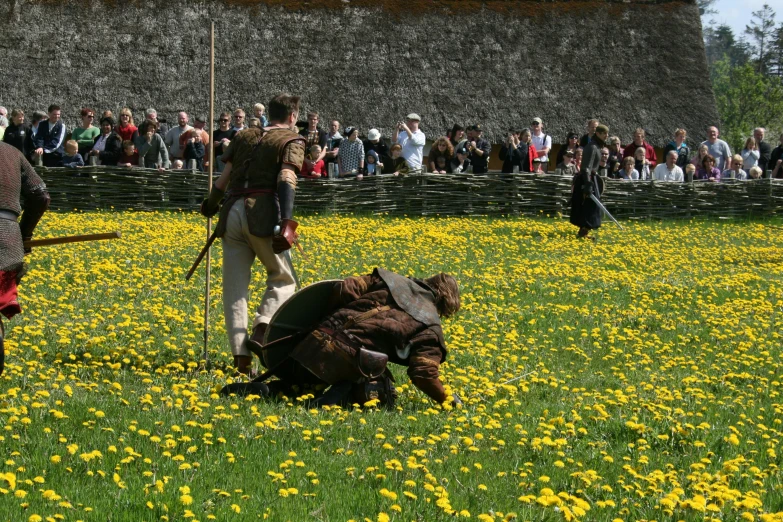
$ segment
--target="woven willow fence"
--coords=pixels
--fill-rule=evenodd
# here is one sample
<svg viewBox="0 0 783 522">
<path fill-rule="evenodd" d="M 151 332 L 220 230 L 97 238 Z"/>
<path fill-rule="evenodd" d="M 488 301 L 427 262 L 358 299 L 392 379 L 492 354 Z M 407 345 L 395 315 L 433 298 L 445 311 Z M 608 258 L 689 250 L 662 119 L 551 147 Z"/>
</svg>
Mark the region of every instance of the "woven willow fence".
<svg viewBox="0 0 783 522">
<path fill-rule="evenodd" d="M 389 176 L 367 177 L 363 179 L 304 179 L 299 182 L 296 204 L 297 212 L 386 213 L 393 215 L 486 215 L 500 214 L 553 215 L 568 212 L 571 187 L 571 179 L 550 174 L 512 174 L 490 173 L 485 175 L 444 175 L 428 174 L 399 177 Z M 101 167 L 88 167 L 80 169 L 36 168 L 49 187 L 53 208 L 61 210 L 124 209 L 153 210 L 196 209 L 206 192 L 207 174 L 199 172 Z M 601 200 L 617 218 L 662 218 L 700 216 L 741 217 L 774 215 L 783 212 L 783 180 L 762 179 L 749 181 L 672 183 L 663 182 L 606 180 L 606 189 Z"/>
</svg>

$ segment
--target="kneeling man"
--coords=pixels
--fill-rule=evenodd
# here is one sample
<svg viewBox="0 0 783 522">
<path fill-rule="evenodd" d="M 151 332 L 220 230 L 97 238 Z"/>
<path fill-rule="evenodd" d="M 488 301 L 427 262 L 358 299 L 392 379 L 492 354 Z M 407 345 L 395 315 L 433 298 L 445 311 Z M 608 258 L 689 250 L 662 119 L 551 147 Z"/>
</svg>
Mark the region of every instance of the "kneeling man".
<svg viewBox="0 0 783 522">
<path fill-rule="evenodd" d="M 439 317 L 447 317 L 457 312 L 460 305 L 458 284 L 452 276 L 442 273 L 423 280 L 405 277 L 378 267 L 369 275 L 348 278 L 333 284 L 327 315 L 314 328 L 293 336 L 298 341 L 293 344 L 271 342 L 255 351 L 269 369 L 253 383 L 228 385 L 221 393 L 254 393 L 262 395 L 294 385 L 331 385 L 328 391 L 315 401 L 317 405 L 362 403 L 374 398 L 386 406 L 393 404 L 395 393 L 386 363 L 390 361 L 408 367 L 407 373 L 414 385 L 440 404 L 449 398 L 439 378 L 439 367 L 448 354 Z M 273 375 L 281 379 L 263 387 L 260 382 Z M 274 331 L 274 317 L 269 328 Z M 295 296 L 289 303 L 296 303 Z"/>
</svg>

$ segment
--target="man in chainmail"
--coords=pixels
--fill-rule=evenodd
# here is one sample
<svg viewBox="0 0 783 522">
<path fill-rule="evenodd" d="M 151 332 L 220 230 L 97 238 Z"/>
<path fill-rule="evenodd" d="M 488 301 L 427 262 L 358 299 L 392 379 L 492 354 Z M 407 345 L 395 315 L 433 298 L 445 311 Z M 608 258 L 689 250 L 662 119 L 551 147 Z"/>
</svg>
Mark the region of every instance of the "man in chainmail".
<svg viewBox="0 0 783 522">
<path fill-rule="evenodd" d="M 14 147 L 5 143 L 0 143 L 0 313 L 9 319 L 22 311 L 17 298 L 17 286 L 25 270 L 24 255 L 29 252 L 24 247 L 24 241 L 31 239 L 34 230 L 41 217 L 48 207 L 50 199 L 44 183 L 21 152 Z M 0 318 L 0 375 L 4 368 L 4 327 Z M 20 197 L 24 197 L 25 207 L 23 213 L 20 201 Z"/>
<path fill-rule="evenodd" d="M 253 343 L 260 348 L 266 327 L 278 307 L 296 291 L 296 282 L 291 263 L 283 254 L 296 240 L 298 223 L 292 219 L 296 184 L 305 156 L 305 139 L 294 131 L 299 113 L 300 97 L 281 94 L 272 99 L 268 105 L 270 124 L 264 128 L 249 128 L 238 132 L 224 152 L 221 159 L 226 165 L 212 191 L 201 206 L 201 214 L 210 217 L 221 211 L 215 234 L 223 241 L 223 300 L 226 329 L 236 368 L 241 373 L 250 374 L 252 366 L 252 355 L 246 343 Z M 255 313 L 252 336 L 248 338 L 248 314 L 247 301 L 253 263 L 258 257 L 267 271 L 266 288 L 261 303 Z"/>
</svg>

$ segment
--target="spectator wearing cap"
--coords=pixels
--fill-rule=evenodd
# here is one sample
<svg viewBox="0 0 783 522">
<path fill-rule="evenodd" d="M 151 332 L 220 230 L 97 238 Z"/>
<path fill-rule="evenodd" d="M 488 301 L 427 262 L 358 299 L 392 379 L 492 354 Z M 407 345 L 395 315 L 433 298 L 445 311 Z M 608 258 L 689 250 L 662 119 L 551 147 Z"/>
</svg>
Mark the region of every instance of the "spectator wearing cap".
<svg viewBox="0 0 783 522">
<path fill-rule="evenodd" d="M 462 140 L 455 150 L 455 154 L 451 164 L 451 173 L 458 174 L 467 172 L 471 164 L 469 159 L 470 153 L 468 147 L 467 140 Z"/>
<path fill-rule="evenodd" d="M 396 127 L 393 136 L 392 141 L 401 145 L 402 149 L 402 156 L 406 161 L 410 169 L 417 171 L 422 170 L 423 156 L 423 149 L 426 142 L 426 135 L 418 128 L 421 120 L 419 115 L 415 113 L 409 113 L 405 122 L 399 122 Z"/>
<path fill-rule="evenodd" d="M 555 174 L 558 175 L 572 177 L 578 172 L 573 160 L 574 158 L 574 151 L 569 149 L 564 151 L 561 162 L 557 166 L 555 170 Z"/>
<path fill-rule="evenodd" d="M 483 131 L 480 125 L 473 125 L 468 128 L 468 141 L 467 146 L 469 153 L 469 157 L 473 170 L 473 174 L 485 174 L 488 170 L 488 166 L 491 150 L 491 146 L 489 142 L 481 136 Z"/>
<path fill-rule="evenodd" d="M 67 131 L 65 126 L 61 119 L 61 110 L 59 106 L 55 105 L 51 105 L 48 109 L 48 119 L 41 122 L 33 139 L 36 156 L 42 156 L 44 166 L 49 167 L 58 167 L 62 165 L 62 158 L 64 150 L 64 144 Z"/>
<path fill-rule="evenodd" d="M 310 150 L 313 145 L 319 145 L 322 149 L 320 157 L 315 162 L 325 158 L 327 141 L 327 132 L 319 128 L 318 129 L 319 117 L 319 112 L 312 111 L 307 113 L 307 126 L 301 129 L 299 133 L 302 136 L 306 139 L 306 150 Z"/>
<path fill-rule="evenodd" d="M 570 131 L 567 135 L 566 143 L 559 149 L 556 159 L 556 165 L 558 166 L 562 163 L 562 159 L 568 150 L 574 151 L 579 145 L 579 137 L 576 132 Z"/>
<path fill-rule="evenodd" d="M 170 129 L 165 138 L 164 141 L 169 151 L 169 155 L 172 162 L 176 159 L 182 159 L 183 149 L 180 144 L 180 139 L 182 135 L 189 132 L 193 128 L 189 124 L 189 117 L 187 113 L 182 111 L 177 114 L 178 120 L 178 126 Z"/>
<path fill-rule="evenodd" d="M 345 138 L 342 142 L 338 154 L 338 161 L 340 177 L 355 175 L 362 172 L 364 168 L 364 149 L 362 141 L 358 137 L 359 132 L 357 128 L 353 127 L 345 127 Z"/>
<path fill-rule="evenodd" d="M 638 148 L 644 148 L 645 152 L 645 157 L 648 163 L 649 168 L 652 169 L 657 165 L 657 156 L 654 148 L 650 144 L 645 141 L 646 133 L 642 127 L 635 129 L 633 142 L 627 146 L 624 150 L 623 156 L 625 157 L 629 156 L 634 157 Z M 640 175 L 644 176 L 644 173 L 640 171 Z M 638 164 L 636 169 L 639 170 Z"/>
<path fill-rule="evenodd" d="M 609 150 L 609 158 L 607 164 L 608 177 L 616 179 L 620 177 L 619 173 L 622 168 L 623 153 L 620 138 L 616 136 L 611 136 L 607 141 L 607 146 Z"/>
<path fill-rule="evenodd" d="M 382 139 L 382 135 L 378 129 L 372 128 L 368 133 L 367 139 L 363 143 L 365 154 L 369 153 L 371 151 L 375 151 L 379 157 L 380 162 L 383 162 L 390 157 L 390 151 L 388 146 Z"/>
<path fill-rule="evenodd" d="M 433 173 L 445 174 L 450 171 L 450 164 L 454 154 L 454 149 L 448 138 L 444 136 L 437 139 L 433 144 L 428 155 L 428 159 L 429 171 Z"/>
<path fill-rule="evenodd" d="M 100 123 L 100 130 L 101 134 L 96 138 L 92 149 L 89 154 L 97 158 L 98 163 L 102 165 L 112 166 L 116 166 L 122 153 L 122 138 L 114 131 L 115 125 L 115 121 L 110 117 L 103 117 Z"/>
<path fill-rule="evenodd" d="M 587 123 L 587 133 L 583 135 L 579 141 L 579 147 L 585 148 L 590 142 L 595 134 L 597 128 L 599 124 L 599 120 L 595 119 L 590 119 Z M 575 146 L 572 150 L 576 150 Z"/>
<path fill-rule="evenodd" d="M 543 130 L 544 126 L 541 118 L 537 117 L 533 119 L 532 126 L 532 142 L 536 149 L 538 157 L 540 161 L 540 170 L 544 172 L 548 172 L 548 157 L 551 150 L 552 144 L 551 136 L 547 135 Z"/>
</svg>

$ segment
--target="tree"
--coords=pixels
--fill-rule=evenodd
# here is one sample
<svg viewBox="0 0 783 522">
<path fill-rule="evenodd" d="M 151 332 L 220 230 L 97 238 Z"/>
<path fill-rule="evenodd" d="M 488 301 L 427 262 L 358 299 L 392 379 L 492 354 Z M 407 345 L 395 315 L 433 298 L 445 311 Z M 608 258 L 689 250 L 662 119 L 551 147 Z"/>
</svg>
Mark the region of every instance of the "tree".
<svg viewBox="0 0 783 522">
<path fill-rule="evenodd" d="M 748 61 L 749 57 L 747 45 L 743 40 L 737 41 L 731 28 L 727 24 L 722 24 L 715 28 L 708 28 L 704 30 L 705 49 L 706 53 L 708 66 L 712 67 L 717 62 L 727 57 L 731 66 L 743 65 Z"/>
<path fill-rule="evenodd" d="M 775 27 L 775 11 L 768 4 L 764 4 L 761 10 L 754 11 L 749 25 L 746 24 L 745 33 L 750 38 L 752 49 L 752 53 L 756 58 L 756 70 L 763 74 L 767 73 L 769 55 L 770 53 L 770 43 L 774 38 L 773 31 Z"/>
<path fill-rule="evenodd" d="M 712 7 L 716 0 L 697 0 L 697 4 L 699 11 L 701 17 L 703 18 L 707 16 L 717 14 L 717 10 Z"/>
<path fill-rule="evenodd" d="M 735 150 L 742 147 L 743 139 L 752 133 L 752 129 L 759 126 L 766 127 L 772 136 L 783 128 L 783 83 L 779 78 L 769 77 L 757 72 L 751 63 L 733 67 L 728 57 L 715 63 L 711 70 L 711 77 L 717 106 L 721 119 L 721 135 Z"/>
<path fill-rule="evenodd" d="M 775 29 L 773 40 L 770 44 L 770 54 L 768 74 L 771 76 L 775 76 L 783 80 L 783 22 Z"/>
</svg>

